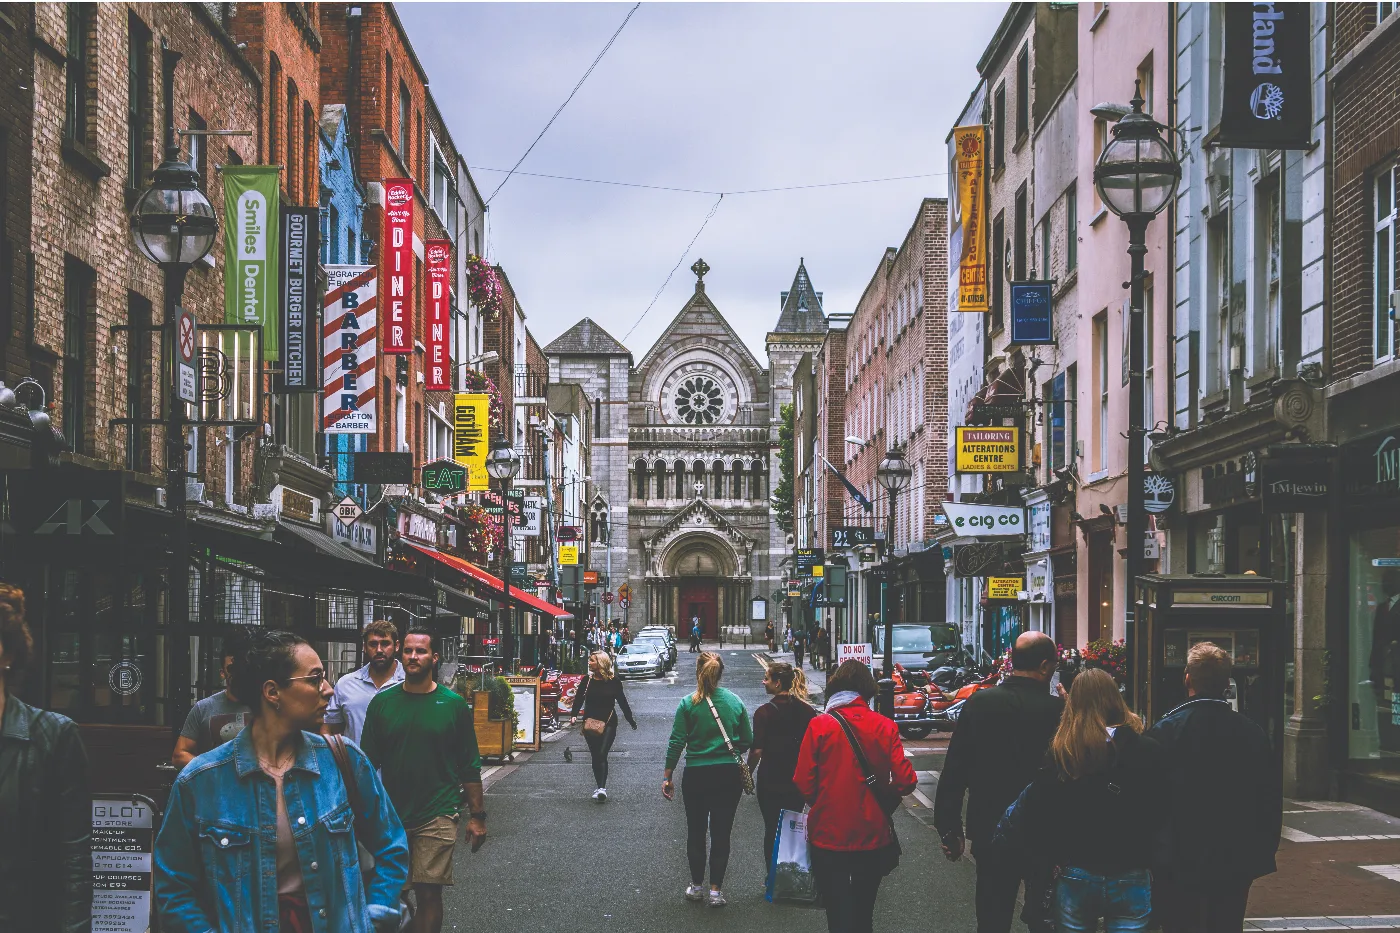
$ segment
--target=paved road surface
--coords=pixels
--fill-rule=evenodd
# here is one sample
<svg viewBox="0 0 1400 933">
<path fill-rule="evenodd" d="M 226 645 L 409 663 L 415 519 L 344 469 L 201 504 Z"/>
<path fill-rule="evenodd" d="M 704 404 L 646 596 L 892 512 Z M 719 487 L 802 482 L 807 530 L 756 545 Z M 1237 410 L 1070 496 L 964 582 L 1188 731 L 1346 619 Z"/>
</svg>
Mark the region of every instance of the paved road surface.
<svg viewBox="0 0 1400 933">
<path fill-rule="evenodd" d="M 691 928 L 774 933 L 825 931 L 824 913 L 815 909 L 766 903 L 761 892 L 766 865 L 761 856 L 762 821 L 754 798 L 745 798 L 735 824 L 734 847 L 725 884 L 729 907 L 718 910 L 684 901 L 682 892 L 689 879 L 685 859 L 685 827 L 682 801 L 666 802 L 659 794 L 665 747 L 676 705 L 693 687 L 693 661 L 683 654 L 675 681 L 629 682 L 627 690 L 640 727 L 635 733 L 623 725 L 613 752 L 608 804 L 600 805 L 588 799 L 593 787 L 586 748 L 575 730 L 491 784 L 486 795 L 491 839 L 476 856 L 459 847 L 455 886 L 446 892 L 447 930 L 526 930 L 556 933 L 579 931 L 654 931 Z M 900 866 L 883 884 L 875 922 L 880 930 L 964 931 L 974 929 L 972 898 L 974 871 L 970 862 L 949 864 L 938 851 L 936 834 L 915 816 L 928 816 L 917 809 L 900 811 L 894 816 L 905 854 Z M 723 684 L 739 693 L 751 711 L 764 701 L 760 668 L 751 651 L 724 651 L 727 669 Z M 573 749 L 573 763 L 563 760 L 566 746 Z"/>
</svg>

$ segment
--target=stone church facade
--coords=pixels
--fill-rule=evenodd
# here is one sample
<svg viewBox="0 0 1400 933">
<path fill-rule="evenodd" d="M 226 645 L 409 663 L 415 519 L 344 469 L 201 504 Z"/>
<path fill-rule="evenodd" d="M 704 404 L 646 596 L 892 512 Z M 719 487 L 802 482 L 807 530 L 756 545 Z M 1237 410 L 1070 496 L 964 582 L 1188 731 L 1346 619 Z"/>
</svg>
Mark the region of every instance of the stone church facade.
<svg viewBox="0 0 1400 933">
<path fill-rule="evenodd" d="M 578 383 L 597 402 L 591 465 L 590 568 L 607 575 L 613 592 L 624 582 L 631 584 L 632 602 L 625 614 L 614 603 L 610 616 L 625 619 L 633 631 L 647 624 L 673 625 L 682 638 L 698 616 L 707 637 L 714 637 L 720 626 L 764 625 L 752 620 L 751 603 L 756 596 L 767 600 L 770 619 L 775 617 L 790 547 L 774 521 L 769 496 L 778 482 L 778 422 L 781 406 L 792 400 L 793 372 L 802 356 L 819 348 L 828 325 L 819 300 L 801 263 L 791 289 L 783 293 L 779 318 L 766 340 L 766 361 L 761 363 L 740 339 L 706 291 L 707 266 L 702 259 L 691 268 L 697 276 L 693 293 L 650 350 L 635 365 L 630 351 L 587 318 L 546 347 L 551 381 Z"/>
</svg>

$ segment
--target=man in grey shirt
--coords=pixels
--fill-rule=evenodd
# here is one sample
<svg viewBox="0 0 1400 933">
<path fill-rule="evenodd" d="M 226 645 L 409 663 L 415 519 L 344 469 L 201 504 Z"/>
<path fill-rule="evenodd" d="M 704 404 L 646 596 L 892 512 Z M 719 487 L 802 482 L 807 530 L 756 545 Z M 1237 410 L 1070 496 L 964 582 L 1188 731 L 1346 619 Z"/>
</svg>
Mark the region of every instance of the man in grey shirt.
<svg viewBox="0 0 1400 933">
<path fill-rule="evenodd" d="M 219 746 L 235 737 L 250 722 L 250 711 L 247 705 L 238 701 L 229 691 L 230 671 L 242 649 L 243 637 L 237 635 L 226 638 L 221 667 L 221 676 L 226 688 L 197 702 L 189 713 L 177 741 L 171 757 L 172 764 L 181 769 L 195 757 Z"/>
<path fill-rule="evenodd" d="M 397 659 L 400 643 L 397 627 L 389 620 L 375 620 L 366 626 L 363 638 L 364 653 L 367 663 L 362 667 L 339 678 L 324 718 L 326 734 L 343 734 L 358 744 L 362 733 L 366 712 L 371 700 L 381 691 L 405 680 L 404 669 Z"/>
</svg>

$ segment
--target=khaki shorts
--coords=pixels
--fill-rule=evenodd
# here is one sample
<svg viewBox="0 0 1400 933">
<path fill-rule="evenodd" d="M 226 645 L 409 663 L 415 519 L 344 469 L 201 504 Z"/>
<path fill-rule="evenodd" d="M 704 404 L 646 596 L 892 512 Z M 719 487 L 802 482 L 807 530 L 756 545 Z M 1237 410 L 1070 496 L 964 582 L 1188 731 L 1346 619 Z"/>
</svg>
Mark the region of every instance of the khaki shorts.
<svg viewBox="0 0 1400 933">
<path fill-rule="evenodd" d="M 410 870 L 408 879 L 411 884 L 453 885 L 453 859 L 459 827 L 458 821 L 448 816 L 438 816 L 422 826 L 406 830 L 409 849 Z"/>
</svg>

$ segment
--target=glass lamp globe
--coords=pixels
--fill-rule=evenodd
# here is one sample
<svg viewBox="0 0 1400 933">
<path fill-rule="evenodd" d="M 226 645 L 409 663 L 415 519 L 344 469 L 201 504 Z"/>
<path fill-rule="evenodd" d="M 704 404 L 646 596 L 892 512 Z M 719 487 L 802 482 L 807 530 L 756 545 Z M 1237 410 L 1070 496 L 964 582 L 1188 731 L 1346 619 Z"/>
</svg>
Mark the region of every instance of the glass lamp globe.
<svg viewBox="0 0 1400 933">
<path fill-rule="evenodd" d="M 516 455 L 513 448 L 507 445 L 499 445 L 492 448 L 487 458 L 486 467 L 488 474 L 494 479 L 501 481 L 507 481 L 513 479 L 519 472 L 521 468 L 520 458 Z"/>
<path fill-rule="evenodd" d="M 911 471 L 905 459 L 901 448 L 896 444 L 888 452 L 877 468 L 876 479 L 885 490 L 896 493 L 901 492 L 910 484 Z"/>
<path fill-rule="evenodd" d="M 205 257 L 212 248 L 219 226 L 212 206 L 198 186 L 198 177 L 191 167 L 177 158 L 168 157 L 154 172 L 151 186 L 141 194 L 131 214 L 130 223 L 135 246 L 143 256 L 160 266 L 191 265 Z"/>
<path fill-rule="evenodd" d="M 1180 182 L 1181 166 L 1171 147 L 1160 135 L 1161 126 L 1142 111 L 1143 98 L 1137 93 L 1132 102 L 1133 109 L 1113 127 L 1112 138 L 1100 155 L 1094 170 L 1095 183 L 1102 201 L 1118 216 L 1154 216 L 1162 210 L 1174 195 Z"/>
</svg>

